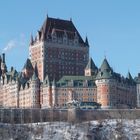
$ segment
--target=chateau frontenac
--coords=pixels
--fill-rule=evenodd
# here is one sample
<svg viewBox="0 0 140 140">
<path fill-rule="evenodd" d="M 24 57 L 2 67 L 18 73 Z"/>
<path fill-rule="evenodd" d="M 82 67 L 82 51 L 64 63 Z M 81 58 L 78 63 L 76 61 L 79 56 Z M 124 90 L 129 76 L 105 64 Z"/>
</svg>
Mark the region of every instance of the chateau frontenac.
<svg viewBox="0 0 140 140">
<path fill-rule="evenodd" d="M 126 77 L 124 77 L 120 74 L 115 72 L 108 62 L 105 57 L 99 69 L 95 64 L 92 58 L 89 57 L 89 47 L 90 47 L 87 36 L 84 41 L 80 34 L 74 25 L 72 20 L 66 20 L 51 18 L 47 16 L 47 17 L 42 26 L 37 33 L 37 34 L 34 38 L 31 34 L 31 38 L 29 48 L 29 57 L 23 66 L 22 72 L 17 72 L 13 67 L 8 71 L 5 60 L 5 54 L 0 55 L 0 107 L 3 108 L 57 108 L 65 108 L 68 102 L 75 100 L 79 102 L 96 102 L 101 104 L 101 108 L 133 108 L 140 107 L 140 74 L 135 78 L 133 79 L 129 71 Z"/>
</svg>

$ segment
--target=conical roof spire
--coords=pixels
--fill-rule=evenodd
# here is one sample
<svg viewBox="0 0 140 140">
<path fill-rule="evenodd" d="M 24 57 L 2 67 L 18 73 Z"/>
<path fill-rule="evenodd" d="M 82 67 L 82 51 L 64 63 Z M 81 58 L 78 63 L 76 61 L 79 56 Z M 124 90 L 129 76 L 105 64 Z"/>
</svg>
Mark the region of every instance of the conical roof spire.
<svg viewBox="0 0 140 140">
<path fill-rule="evenodd" d="M 129 71 L 128 70 L 127 79 L 132 80 L 133 80 L 133 79 Z"/>
<path fill-rule="evenodd" d="M 101 66 L 97 75 L 96 79 L 108 79 L 113 78 L 114 74 L 114 73 L 109 64 L 106 58 L 103 60 L 103 62 Z"/>
<path fill-rule="evenodd" d="M 38 73 L 37 64 L 36 62 L 35 67 L 33 73 L 32 78 L 31 78 L 33 81 L 39 79 L 38 77 Z"/>
<path fill-rule="evenodd" d="M 46 83 L 49 87 L 50 85 L 50 83 L 48 75 L 46 75 L 46 76 L 43 83 L 45 85 Z"/>
<path fill-rule="evenodd" d="M 34 81 L 38 79 L 38 76 L 37 76 L 35 71 L 34 70 L 31 80 Z"/>
<path fill-rule="evenodd" d="M 100 69 L 101 69 L 101 71 L 107 70 L 111 70 L 111 68 L 106 58 L 103 60 L 103 62 Z"/>
<path fill-rule="evenodd" d="M 55 77 L 54 80 L 52 82 L 52 86 L 54 86 L 55 88 L 56 84 Z"/>
<path fill-rule="evenodd" d="M 44 37 L 47 30 L 47 22 L 49 17 L 47 16 L 46 20 L 44 22 L 42 27 L 40 31 L 41 31 L 42 35 L 44 35 Z"/>
<path fill-rule="evenodd" d="M 90 58 L 86 67 L 86 69 L 98 70 L 96 69 L 98 69 L 92 59 L 93 58 Z"/>
<path fill-rule="evenodd" d="M 85 42 L 86 46 L 90 47 L 89 46 L 89 44 L 87 36 L 86 37 Z"/>
</svg>

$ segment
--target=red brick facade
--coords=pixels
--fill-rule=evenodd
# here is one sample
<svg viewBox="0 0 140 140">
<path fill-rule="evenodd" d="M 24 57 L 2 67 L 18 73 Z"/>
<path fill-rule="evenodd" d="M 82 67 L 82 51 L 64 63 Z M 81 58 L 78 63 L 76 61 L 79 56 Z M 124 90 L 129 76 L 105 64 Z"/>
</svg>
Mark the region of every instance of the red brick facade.
<svg viewBox="0 0 140 140">
<path fill-rule="evenodd" d="M 30 48 L 29 47 L 31 61 L 33 64 L 37 63 L 39 75 L 40 80 L 43 81 L 44 80 L 46 75 L 48 75 L 51 82 L 54 78 L 57 82 L 62 76 L 67 75 L 84 75 L 84 70 L 89 58 L 89 47 L 87 43 L 87 38 L 85 42 L 83 40 L 71 21 L 56 19 L 51 18 L 47 18 L 47 19 L 44 23 L 39 33 L 35 39 L 36 40 L 31 39 Z M 50 27 L 50 24 L 53 24 L 54 22 L 55 24 Z"/>
</svg>

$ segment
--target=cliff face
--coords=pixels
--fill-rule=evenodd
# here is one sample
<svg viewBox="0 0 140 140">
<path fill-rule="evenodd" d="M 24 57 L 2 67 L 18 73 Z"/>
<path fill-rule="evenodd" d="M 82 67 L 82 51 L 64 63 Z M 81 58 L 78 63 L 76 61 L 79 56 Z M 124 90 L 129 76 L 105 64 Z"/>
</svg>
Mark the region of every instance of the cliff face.
<svg viewBox="0 0 140 140">
<path fill-rule="evenodd" d="M 0 124 L 0 140 L 36 140 L 72 140 L 70 139 L 79 140 L 138 140 L 140 137 L 140 119 L 138 120 L 124 120 L 118 119 L 120 120 L 103 120 L 93 121 L 76 124 L 60 122 L 51 122 L 43 123 L 23 124 Z"/>
</svg>

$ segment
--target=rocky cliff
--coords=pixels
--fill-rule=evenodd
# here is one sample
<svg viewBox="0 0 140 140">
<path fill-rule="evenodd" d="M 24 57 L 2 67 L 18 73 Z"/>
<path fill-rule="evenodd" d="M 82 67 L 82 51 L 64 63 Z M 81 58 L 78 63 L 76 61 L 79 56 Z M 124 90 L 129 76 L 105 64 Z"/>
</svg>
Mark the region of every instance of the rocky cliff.
<svg viewBox="0 0 140 140">
<path fill-rule="evenodd" d="M 5 124 L 1 123 L 0 126 L 0 140 L 139 140 L 140 138 L 140 119 L 133 120 L 119 119 L 113 119 L 109 120 L 105 119 L 107 120 L 100 120 L 85 122 L 81 123 L 77 123 L 57 122 L 36 123 L 24 124 Z"/>
</svg>

